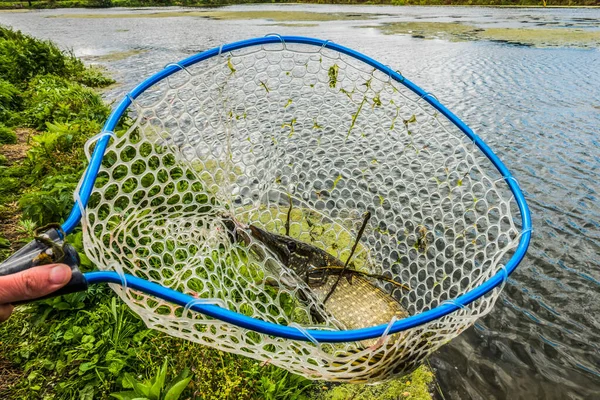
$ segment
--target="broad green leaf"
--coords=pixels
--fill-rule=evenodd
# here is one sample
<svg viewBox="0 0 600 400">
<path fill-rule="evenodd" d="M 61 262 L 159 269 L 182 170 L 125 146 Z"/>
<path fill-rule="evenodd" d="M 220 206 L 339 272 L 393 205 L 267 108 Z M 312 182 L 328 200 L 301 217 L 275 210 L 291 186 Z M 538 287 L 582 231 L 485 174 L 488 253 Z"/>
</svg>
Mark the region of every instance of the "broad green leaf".
<svg viewBox="0 0 600 400">
<path fill-rule="evenodd" d="M 96 361 L 89 361 L 91 362 L 87 362 L 80 364 L 79 369 L 81 372 L 85 372 L 89 370 L 94 369 L 96 366 Z"/>
<path fill-rule="evenodd" d="M 166 358 L 158 374 L 153 381 L 154 381 L 150 389 L 150 397 L 157 400 L 160 398 L 160 394 L 165 382 L 166 375 L 167 369 L 167 360 Z"/>
<path fill-rule="evenodd" d="M 136 393 L 137 394 L 141 396 L 148 397 L 150 397 L 150 386 L 144 384 L 136 381 L 135 383 L 134 381 L 134 389 Z"/>
<path fill-rule="evenodd" d="M 87 384 L 79 393 L 79 400 L 93 400 L 94 396 L 94 392 L 93 385 L 91 384 Z"/>
<path fill-rule="evenodd" d="M 123 361 L 119 360 L 115 361 L 113 361 L 109 364 L 108 369 L 109 372 L 115 376 L 117 376 L 120 372 L 124 366 L 124 365 Z"/>
<path fill-rule="evenodd" d="M 186 368 L 181 372 L 173 379 L 171 381 L 169 385 L 167 385 L 164 392 L 167 393 L 169 392 L 171 388 L 181 381 L 188 377 L 189 373 L 189 370 L 190 369 Z"/>
<path fill-rule="evenodd" d="M 92 261 L 82 252 L 79 252 L 80 262 L 81 265 L 89 267 L 92 267 L 93 265 Z"/>
<path fill-rule="evenodd" d="M 114 392 L 109 395 L 119 400 L 133 400 L 137 394 L 133 391 L 124 391 L 122 392 Z"/>
<path fill-rule="evenodd" d="M 116 306 L 116 298 L 112 298 L 111 301 L 111 311 L 116 322 L 117 320 L 118 322 L 118 318 Z"/>
<path fill-rule="evenodd" d="M 135 382 L 136 382 L 132 375 L 126 372 L 123 377 L 123 382 L 122 384 L 124 388 L 129 388 L 133 389 L 135 386 Z"/>
<path fill-rule="evenodd" d="M 178 400 L 179 397 L 191 380 L 191 377 L 180 381 L 173 385 L 169 391 L 165 394 L 164 400 Z"/>
<path fill-rule="evenodd" d="M 0 237 L 0 248 L 6 248 L 10 247 L 10 241 L 2 237 Z"/>
</svg>

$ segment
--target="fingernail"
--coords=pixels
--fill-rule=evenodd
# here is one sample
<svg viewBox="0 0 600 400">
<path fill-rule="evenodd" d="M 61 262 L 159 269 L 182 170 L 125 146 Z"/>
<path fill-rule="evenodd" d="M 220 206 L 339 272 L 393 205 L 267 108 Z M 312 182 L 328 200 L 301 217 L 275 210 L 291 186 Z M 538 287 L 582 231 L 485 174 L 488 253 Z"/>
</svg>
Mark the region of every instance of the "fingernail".
<svg viewBox="0 0 600 400">
<path fill-rule="evenodd" d="M 64 265 L 56 265 L 50 270 L 49 279 L 51 284 L 62 284 L 66 282 L 69 278 L 68 272 L 70 270 L 68 266 Z"/>
</svg>

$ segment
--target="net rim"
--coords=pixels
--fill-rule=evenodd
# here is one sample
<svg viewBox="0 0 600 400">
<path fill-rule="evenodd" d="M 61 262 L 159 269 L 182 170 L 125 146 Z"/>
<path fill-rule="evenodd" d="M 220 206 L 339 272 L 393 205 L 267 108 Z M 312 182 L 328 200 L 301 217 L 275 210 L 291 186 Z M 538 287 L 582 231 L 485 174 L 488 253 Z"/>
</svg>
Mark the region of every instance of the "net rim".
<svg viewBox="0 0 600 400">
<path fill-rule="evenodd" d="M 173 74 L 199 62 L 222 54 L 252 46 L 281 43 L 285 49 L 286 43 L 310 45 L 329 49 L 357 59 L 388 75 L 423 99 L 457 126 L 484 154 L 492 163 L 500 173 L 513 194 L 521 215 L 522 225 L 520 239 L 514 254 L 501 270 L 475 288 L 449 302 L 443 303 L 432 309 L 397 321 L 390 327 L 386 324 L 360 329 L 335 331 L 313 330 L 305 331 L 319 342 L 337 342 L 358 341 L 380 337 L 385 332 L 392 334 L 422 325 L 443 317 L 466 306 L 489 292 L 507 280 L 509 275 L 514 271 L 526 254 L 531 238 L 532 225 L 530 211 L 520 186 L 504 164 L 485 142 L 480 138 L 461 120 L 438 101 L 435 97 L 390 68 L 359 52 L 326 40 L 297 36 L 283 36 L 271 34 L 263 37 L 235 42 L 210 49 L 187 58 L 179 62 L 167 65 L 164 69 L 144 80 L 125 96 L 109 116 L 103 128 L 103 132 L 112 132 L 127 109 L 145 90 Z M 191 309 L 240 327 L 269 335 L 296 340 L 308 341 L 306 334 L 293 327 L 285 326 L 263 321 L 209 304 L 192 305 Z M 62 226 L 63 230 L 68 234 L 80 223 L 82 216 L 82 208 L 78 204 L 86 206 L 92 192 L 110 136 L 104 135 L 97 142 L 79 189 L 79 200 Z M 190 296 L 128 274 L 126 278 L 128 288 L 141 290 L 170 302 L 185 306 L 195 299 Z M 113 283 L 122 284 L 122 277 L 117 272 L 104 272 L 84 273 L 88 283 Z"/>
</svg>

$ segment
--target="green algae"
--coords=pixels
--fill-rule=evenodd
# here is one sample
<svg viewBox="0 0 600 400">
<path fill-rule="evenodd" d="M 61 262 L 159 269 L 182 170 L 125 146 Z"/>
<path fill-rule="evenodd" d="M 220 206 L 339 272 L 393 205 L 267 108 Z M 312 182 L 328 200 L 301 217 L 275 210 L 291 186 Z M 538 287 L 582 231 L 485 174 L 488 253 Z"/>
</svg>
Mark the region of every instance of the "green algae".
<svg viewBox="0 0 600 400">
<path fill-rule="evenodd" d="M 571 47 L 594 48 L 600 46 L 600 31 L 588 31 L 576 29 L 556 28 L 552 29 L 542 28 L 480 28 L 466 24 L 442 22 L 397 22 L 376 26 L 385 34 L 408 34 L 416 38 L 429 39 L 441 39 L 451 41 L 477 41 L 482 40 L 503 42 L 516 45 L 539 47 Z"/>
<path fill-rule="evenodd" d="M 170 12 L 140 13 L 100 13 L 78 14 L 63 14 L 46 17 L 49 18 L 89 18 L 93 19 L 112 18 L 157 18 L 180 17 L 198 17 L 219 20 L 239 20 L 262 19 L 271 20 L 279 22 L 302 21 L 326 21 L 349 20 L 364 20 L 376 17 L 376 14 L 356 13 L 325 13 L 294 11 L 172 11 Z"/>
<path fill-rule="evenodd" d="M 148 50 L 135 49 L 131 50 L 112 52 L 104 55 L 94 56 L 84 57 L 89 60 L 98 61 L 110 62 L 123 60 L 144 53 Z"/>
<path fill-rule="evenodd" d="M 517 29 L 507 28 L 491 28 L 479 33 L 478 36 L 485 40 L 500 41 L 514 44 L 538 47 L 576 47 L 591 48 L 600 47 L 600 31 L 588 31 L 576 29 L 527 29 L 521 28 Z"/>
<path fill-rule="evenodd" d="M 289 27 L 315 27 L 319 25 L 316 23 L 275 23 L 273 24 L 268 24 L 268 26 L 272 26 Z"/>
<path fill-rule="evenodd" d="M 459 41 L 470 40 L 472 36 L 476 34 L 476 27 L 454 22 L 450 23 L 436 22 L 395 22 L 393 23 L 387 23 L 375 28 L 379 28 L 384 34 L 408 34 L 414 37 L 425 39 L 442 39 L 452 41 Z"/>
</svg>

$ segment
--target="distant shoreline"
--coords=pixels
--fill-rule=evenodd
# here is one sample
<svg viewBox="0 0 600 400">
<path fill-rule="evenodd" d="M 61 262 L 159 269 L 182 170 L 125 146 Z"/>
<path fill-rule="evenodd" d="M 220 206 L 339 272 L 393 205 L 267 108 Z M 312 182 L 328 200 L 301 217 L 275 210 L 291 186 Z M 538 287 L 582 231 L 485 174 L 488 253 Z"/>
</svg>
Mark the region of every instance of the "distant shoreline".
<svg viewBox="0 0 600 400">
<path fill-rule="evenodd" d="M 514 0 L 379 0 L 369 1 L 353 0 L 327 1 L 317 0 L 295 1 L 282 1 L 274 3 L 270 1 L 218 0 L 175 0 L 171 1 L 141 0 L 74 0 L 12 1 L 0 1 L 0 10 L 24 10 L 71 8 L 115 8 L 138 7 L 148 8 L 153 7 L 171 7 L 175 6 L 186 7 L 219 7 L 235 5 L 268 4 L 299 4 L 362 5 L 413 6 L 446 7 L 478 7 L 501 8 L 566 8 L 570 9 L 579 8 L 600 8 L 600 0 L 547 0 L 547 5 L 543 6 L 541 0 L 519 0 L 517 5 Z"/>
</svg>

